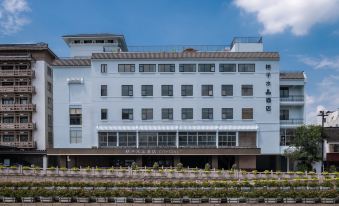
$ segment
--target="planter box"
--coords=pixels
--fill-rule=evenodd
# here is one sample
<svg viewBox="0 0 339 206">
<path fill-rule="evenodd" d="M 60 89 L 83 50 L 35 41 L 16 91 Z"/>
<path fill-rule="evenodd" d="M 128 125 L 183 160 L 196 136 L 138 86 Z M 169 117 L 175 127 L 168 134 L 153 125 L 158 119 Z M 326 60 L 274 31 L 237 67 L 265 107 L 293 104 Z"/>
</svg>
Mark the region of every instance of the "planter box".
<svg viewBox="0 0 339 206">
<path fill-rule="evenodd" d="M 315 204 L 316 200 L 316 198 L 303 198 L 302 201 L 303 203 L 308 204 Z"/>
<path fill-rule="evenodd" d="M 28 187 L 17 187 L 18 190 L 28 190 L 30 188 Z"/>
<path fill-rule="evenodd" d="M 127 199 L 126 197 L 115 197 L 114 199 L 115 203 L 126 203 Z"/>
<path fill-rule="evenodd" d="M 200 204 L 201 202 L 201 198 L 190 198 L 189 200 L 191 204 Z"/>
<path fill-rule="evenodd" d="M 53 186 L 49 186 L 51 187 L 44 187 L 44 189 L 49 190 L 54 190 L 56 188 Z"/>
<path fill-rule="evenodd" d="M 69 190 L 80 190 L 82 188 L 80 187 L 69 187 Z"/>
<path fill-rule="evenodd" d="M 76 199 L 77 203 L 88 203 L 89 202 L 89 198 L 87 197 L 77 197 Z"/>
<path fill-rule="evenodd" d="M 58 199 L 60 203 L 71 203 L 72 202 L 72 198 L 70 197 L 59 197 Z"/>
<path fill-rule="evenodd" d="M 45 203 L 52 203 L 53 201 L 53 197 L 41 197 L 39 198 L 40 202 Z"/>
<path fill-rule="evenodd" d="M 6 203 L 15 203 L 16 202 L 16 198 L 14 197 L 3 197 L 3 202 Z"/>
<path fill-rule="evenodd" d="M 248 198 L 247 197 L 246 202 L 251 204 L 255 204 L 259 202 L 259 198 Z"/>
<path fill-rule="evenodd" d="M 133 198 L 133 203 L 145 203 L 145 198 Z"/>
<path fill-rule="evenodd" d="M 271 203 L 269 204 L 276 203 L 278 202 L 278 199 L 276 198 L 264 198 L 265 203 Z"/>
<path fill-rule="evenodd" d="M 171 203 L 176 204 L 182 204 L 183 200 L 182 198 L 171 198 Z"/>
<path fill-rule="evenodd" d="M 100 191 L 106 190 L 106 187 L 94 187 L 94 190 L 102 190 Z M 92 187 L 92 189 L 93 189 L 93 188 Z"/>
<path fill-rule="evenodd" d="M 108 202 L 108 198 L 106 197 L 96 197 L 95 199 L 97 203 L 107 203 Z"/>
<path fill-rule="evenodd" d="M 318 190 L 320 188 L 318 187 L 307 187 L 308 190 Z"/>
<path fill-rule="evenodd" d="M 328 204 L 334 204 L 335 202 L 335 198 L 321 198 L 321 203 Z"/>
<path fill-rule="evenodd" d="M 268 190 L 277 190 L 279 188 L 277 187 L 267 187 Z"/>
<path fill-rule="evenodd" d="M 152 203 L 160 204 L 164 203 L 164 198 L 152 198 Z"/>
<path fill-rule="evenodd" d="M 35 201 L 34 197 L 22 197 L 21 200 L 22 203 L 34 203 Z"/>
<path fill-rule="evenodd" d="M 331 190 L 331 187 L 325 187 L 321 186 L 320 189 L 321 190 Z"/>
<path fill-rule="evenodd" d="M 293 188 L 296 190 L 306 190 L 306 187 L 300 186 L 296 187 Z"/>
<path fill-rule="evenodd" d="M 85 187 L 82 189 L 87 190 L 93 190 L 93 187 Z"/>
<path fill-rule="evenodd" d="M 241 191 L 250 191 L 251 189 L 251 187 L 241 187 L 241 189 L 240 187 Z"/>
<path fill-rule="evenodd" d="M 65 190 L 69 188 L 66 187 L 62 187 L 58 186 L 57 185 L 56 190 Z"/>
<path fill-rule="evenodd" d="M 291 190 L 291 187 L 287 186 L 288 187 L 280 187 L 280 189 L 286 191 Z"/>
<path fill-rule="evenodd" d="M 221 202 L 221 198 L 209 198 L 209 203 L 214 204 L 220 204 Z"/>
<path fill-rule="evenodd" d="M 231 204 L 239 203 L 240 202 L 240 198 L 227 198 L 227 203 L 233 203 Z"/>
<path fill-rule="evenodd" d="M 286 203 L 291 204 L 295 204 L 296 203 L 296 199 L 294 198 L 283 198 L 283 202 Z"/>
</svg>

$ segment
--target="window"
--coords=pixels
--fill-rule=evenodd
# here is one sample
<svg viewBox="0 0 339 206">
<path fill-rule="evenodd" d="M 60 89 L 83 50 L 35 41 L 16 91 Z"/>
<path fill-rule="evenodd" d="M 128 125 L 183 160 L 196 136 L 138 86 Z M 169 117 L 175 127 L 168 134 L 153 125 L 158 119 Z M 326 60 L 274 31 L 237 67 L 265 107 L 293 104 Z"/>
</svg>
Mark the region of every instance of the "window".
<svg viewBox="0 0 339 206">
<path fill-rule="evenodd" d="M 215 147 L 216 145 L 216 132 L 198 132 L 198 146 L 201 147 Z"/>
<path fill-rule="evenodd" d="M 198 142 L 197 139 L 197 132 L 179 132 L 179 146 L 182 147 L 197 147 Z"/>
<path fill-rule="evenodd" d="M 122 96 L 133 96 L 133 85 L 122 85 L 121 89 L 122 87 Z"/>
<path fill-rule="evenodd" d="M 84 40 L 84 42 L 85 44 L 92 43 L 92 40 Z"/>
<path fill-rule="evenodd" d="M 3 135 L 3 142 L 14 142 L 15 140 L 15 139 L 14 135 L 5 135 L 7 134 Z"/>
<path fill-rule="evenodd" d="M 182 113 L 181 111 L 182 115 L 182 119 L 184 120 L 189 119 L 193 119 L 193 108 L 182 108 Z"/>
<path fill-rule="evenodd" d="M 215 64 L 199 64 L 198 67 L 198 71 L 201 72 L 215 72 Z"/>
<path fill-rule="evenodd" d="M 106 109 L 101 109 L 101 120 L 107 120 L 108 119 L 108 115 L 107 114 L 108 110 Z"/>
<path fill-rule="evenodd" d="M 157 145 L 157 133 L 155 132 L 139 132 L 139 146 L 142 147 L 156 147 Z"/>
<path fill-rule="evenodd" d="M 203 85 L 201 86 L 202 90 L 202 96 L 213 96 L 213 85 Z"/>
<path fill-rule="evenodd" d="M 287 146 L 291 145 L 292 142 L 295 137 L 295 134 L 296 130 L 294 129 L 281 129 L 280 132 L 280 146 Z"/>
<path fill-rule="evenodd" d="M 107 43 L 114 43 L 114 40 L 107 40 Z"/>
<path fill-rule="evenodd" d="M 29 121 L 29 120 L 28 116 L 20 116 L 19 121 L 21 123 L 28 123 Z M 52 116 L 50 115 L 48 115 L 48 125 L 52 125 Z"/>
<path fill-rule="evenodd" d="M 219 72 L 236 72 L 236 64 L 219 64 Z"/>
<path fill-rule="evenodd" d="M 82 130 L 80 129 L 71 129 L 70 132 L 70 143 L 73 144 L 77 144 L 82 142 Z"/>
<path fill-rule="evenodd" d="M 122 109 L 122 120 L 133 120 L 133 109 Z"/>
<path fill-rule="evenodd" d="M 202 108 L 202 119 L 213 119 L 213 108 Z"/>
<path fill-rule="evenodd" d="M 266 68 L 267 70 L 271 70 L 271 65 L 270 64 L 266 64 Z"/>
<path fill-rule="evenodd" d="M 255 72 L 255 64 L 238 64 L 238 71 L 241 72 Z"/>
<path fill-rule="evenodd" d="M 280 97 L 287 98 L 285 97 L 289 97 L 289 88 L 287 87 L 281 87 L 280 90 Z"/>
<path fill-rule="evenodd" d="M 176 145 L 176 132 L 159 132 L 158 135 L 158 147 L 175 147 Z"/>
<path fill-rule="evenodd" d="M 179 67 L 179 72 L 196 72 L 196 64 L 180 64 Z"/>
<path fill-rule="evenodd" d="M 142 85 L 141 92 L 142 96 L 153 96 L 153 85 Z"/>
<path fill-rule="evenodd" d="M 161 88 L 162 88 L 161 93 L 162 96 L 173 96 L 173 85 L 162 85 Z"/>
<path fill-rule="evenodd" d="M 162 108 L 162 119 L 164 119 L 173 120 L 173 108 Z"/>
<path fill-rule="evenodd" d="M 175 64 L 159 64 L 158 67 L 158 72 L 175 72 Z"/>
<path fill-rule="evenodd" d="M 118 72 L 135 72 L 135 64 L 119 64 L 118 67 Z"/>
<path fill-rule="evenodd" d="M 233 85 L 222 85 L 221 91 L 221 95 L 224 96 L 233 96 Z"/>
<path fill-rule="evenodd" d="M 94 42 L 99 43 L 104 43 L 104 40 L 97 40 Z"/>
<path fill-rule="evenodd" d="M 115 132 L 100 132 L 98 133 L 99 141 L 99 147 L 116 147 L 117 145 L 117 133 Z"/>
<path fill-rule="evenodd" d="M 222 108 L 222 119 L 233 119 L 233 108 Z"/>
<path fill-rule="evenodd" d="M 14 123 L 14 117 L 12 116 L 4 116 L 3 119 L 3 121 L 1 122 L 6 123 Z"/>
<path fill-rule="evenodd" d="M 19 99 L 19 103 L 22 104 L 29 104 L 28 98 L 26 97 L 20 97 Z M 50 97 L 49 96 L 49 98 L 50 98 Z"/>
<path fill-rule="evenodd" d="M 14 104 L 14 98 L 2 98 L 2 104 Z"/>
<path fill-rule="evenodd" d="M 70 125 L 81 125 L 82 123 L 82 109 L 80 108 L 72 108 L 68 111 L 70 111 Z"/>
<path fill-rule="evenodd" d="M 182 85 L 181 88 L 181 96 L 193 96 L 193 85 Z"/>
<path fill-rule="evenodd" d="M 236 132 L 219 132 L 218 135 L 219 142 L 218 145 L 222 147 L 232 147 L 236 146 Z"/>
<path fill-rule="evenodd" d="M 107 64 L 101 64 L 101 73 L 107 73 Z"/>
<path fill-rule="evenodd" d="M 80 40 L 74 40 L 75 45 L 76 44 L 80 44 L 81 43 Z"/>
<path fill-rule="evenodd" d="M 119 146 L 122 147 L 135 147 L 136 145 L 136 132 L 119 132 Z"/>
<path fill-rule="evenodd" d="M 52 93 L 52 83 L 51 82 L 47 82 L 47 88 L 50 93 Z"/>
<path fill-rule="evenodd" d="M 153 109 L 149 108 L 145 108 L 143 109 L 142 110 L 142 120 L 152 120 L 153 118 Z"/>
<path fill-rule="evenodd" d="M 139 64 L 139 72 L 156 72 L 156 64 Z"/>
<path fill-rule="evenodd" d="M 280 120 L 289 120 L 289 110 L 287 109 L 281 109 L 280 112 Z"/>
<path fill-rule="evenodd" d="M 242 119 L 253 119 L 253 108 L 242 108 Z"/>
<path fill-rule="evenodd" d="M 107 96 L 107 85 L 101 85 L 101 96 Z"/>
<path fill-rule="evenodd" d="M 242 84 L 241 89 L 242 96 L 253 96 L 253 85 L 243 85 Z"/>
</svg>

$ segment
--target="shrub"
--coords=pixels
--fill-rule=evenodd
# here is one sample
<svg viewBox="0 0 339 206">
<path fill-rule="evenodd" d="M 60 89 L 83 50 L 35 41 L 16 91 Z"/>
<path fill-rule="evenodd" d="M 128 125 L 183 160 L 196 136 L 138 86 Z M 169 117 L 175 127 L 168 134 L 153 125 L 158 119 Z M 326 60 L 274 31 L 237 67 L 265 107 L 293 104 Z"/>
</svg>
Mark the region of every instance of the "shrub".
<svg viewBox="0 0 339 206">
<path fill-rule="evenodd" d="M 138 170 L 139 169 L 137 164 L 135 163 L 137 162 L 132 162 L 131 167 L 132 170 Z"/>
<path fill-rule="evenodd" d="M 27 166 L 23 166 L 22 169 L 23 170 L 31 170 L 31 167 Z"/>
<path fill-rule="evenodd" d="M 13 170 L 17 170 L 17 166 L 10 166 L 9 168 Z"/>
<path fill-rule="evenodd" d="M 177 171 L 182 171 L 183 168 L 183 164 L 182 163 L 178 163 L 176 167 Z"/>
<path fill-rule="evenodd" d="M 80 169 L 76 167 L 72 167 L 71 170 L 71 171 L 76 172 L 80 171 L 78 170 Z"/>
<path fill-rule="evenodd" d="M 206 163 L 204 169 L 206 171 L 210 171 L 211 169 L 211 167 L 209 163 Z"/>
<path fill-rule="evenodd" d="M 257 170 L 253 170 L 252 173 L 252 174 L 257 175 L 258 171 Z"/>
<path fill-rule="evenodd" d="M 53 166 L 49 167 L 46 169 L 50 171 L 55 171 L 57 169 Z"/>
<path fill-rule="evenodd" d="M 335 173 L 336 171 L 336 166 L 334 165 L 330 165 L 329 170 L 330 173 Z"/>
<path fill-rule="evenodd" d="M 153 166 L 153 170 L 159 170 L 159 164 L 156 162 L 154 162 Z"/>
<path fill-rule="evenodd" d="M 98 172 L 102 172 L 104 170 L 102 168 L 96 167 L 96 171 Z"/>
</svg>

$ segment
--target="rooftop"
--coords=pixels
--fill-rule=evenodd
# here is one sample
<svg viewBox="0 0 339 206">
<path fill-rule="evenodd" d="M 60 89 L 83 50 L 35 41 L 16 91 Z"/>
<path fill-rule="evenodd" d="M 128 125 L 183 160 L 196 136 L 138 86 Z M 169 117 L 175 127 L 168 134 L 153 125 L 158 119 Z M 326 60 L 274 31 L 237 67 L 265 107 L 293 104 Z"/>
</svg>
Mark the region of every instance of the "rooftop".
<svg viewBox="0 0 339 206">
<path fill-rule="evenodd" d="M 294 79 L 305 79 L 305 77 L 304 72 L 281 72 L 280 75 L 280 79 L 289 79 L 287 80 Z"/>
<path fill-rule="evenodd" d="M 63 38 L 68 37 L 83 38 L 93 38 L 100 37 L 104 38 L 109 37 L 123 37 L 125 36 L 120 34 L 106 33 L 96 33 L 94 34 L 80 34 L 66 35 L 62 36 Z"/>
</svg>

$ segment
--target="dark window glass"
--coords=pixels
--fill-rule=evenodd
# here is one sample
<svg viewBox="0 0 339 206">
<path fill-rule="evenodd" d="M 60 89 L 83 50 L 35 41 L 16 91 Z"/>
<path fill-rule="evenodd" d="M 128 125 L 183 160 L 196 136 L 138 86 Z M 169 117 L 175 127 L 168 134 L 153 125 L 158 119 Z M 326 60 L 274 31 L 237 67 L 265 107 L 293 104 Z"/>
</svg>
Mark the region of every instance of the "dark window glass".
<svg viewBox="0 0 339 206">
<path fill-rule="evenodd" d="M 139 72 L 156 72 L 156 64 L 139 64 Z"/>
<path fill-rule="evenodd" d="M 233 119 L 233 108 L 222 108 L 222 119 Z"/>
<path fill-rule="evenodd" d="M 122 96 L 133 96 L 133 85 L 122 85 Z"/>
<path fill-rule="evenodd" d="M 201 86 L 202 90 L 202 96 L 213 96 L 213 85 L 203 85 Z"/>
<path fill-rule="evenodd" d="M 183 120 L 188 119 L 193 119 L 193 108 L 182 108 L 182 113 L 181 111 L 182 115 L 182 118 Z"/>
<path fill-rule="evenodd" d="M 287 109 L 281 109 L 280 112 L 280 120 L 289 120 L 289 110 Z"/>
<path fill-rule="evenodd" d="M 255 64 L 238 64 L 238 71 L 241 72 L 255 72 Z"/>
<path fill-rule="evenodd" d="M 101 120 L 107 120 L 108 115 L 107 114 L 107 109 L 101 109 Z"/>
<path fill-rule="evenodd" d="M 280 97 L 285 97 L 283 98 L 289 97 L 289 88 L 287 87 L 281 87 L 280 90 Z"/>
<path fill-rule="evenodd" d="M 146 109 L 142 109 L 142 120 L 152 120 L 153 118 L 153 109 L 149 108 L 144 108 Z"/>
<path fill-rule="evenodd" d="M 242 88 L 241 92 L 242 90 L 242 96 L 253 96 L 253 85 L 242 85 L 241 90 Z"/>
<path fill-rule="evenodd" d="M 175 64 L 159 64 L 158 67 L 158 72 L 175 72 Z"/>
<path fill-rule="evenodd" d="M 68 111 L 70 112 L 70 125 L 81 125 L 82 123 L 82 112 L 81 108 L 72 108 Z"/>
<path fill-rule="evenodd" d="M 215 64 L 199 64 L 198 67 L 198 71 L 201 72 L 215 72 Z"/>
<path fill-rule="evenodd" d="M 202 119 L 213 119 L 213 108 L 202 108 Z"/>
<path fill-rule="evenodd" d="M 125 120 L 133 120 L 133 109 L 122 109 L 122 119 Z"/>
<path fill-rule="evenodd" d="M 173 96 L 173 85 L 162 85 L 161 87 L 162 91 L 161 89 L 161 95 L 164 96 Z"/>
<path fill-rule="evenodd" d="M 122 147 L 135 147 L 136 145 L 136 132 L 119 132 L 119 146 Z"/>
<path fill-rule="evenodd" d="M 153 85 L 142 85 L 141 90 L 142 97 L 143 96 L 153 96 Z"/>
<path fill-rule="evenodd" d="M 193 96 L 193 85 L 182 85 L 181 88 L 181 96 Z"/>
<path fill-rule="evenodd" d="M 233 85 L 222 85 L 222 89 L 221 94 L 223 96 L 233 96 Z"/>
<path fill-rule="evenodd" d="M 236 64 L 219 64 L 219 72 L 236 72 Z"/>
<path fill-rule="evenodd" d="M 107 96 L 107 85 L 101 85 L 101 96 Z"/>
<path fill-rule="evenodd" d="M 173 108 L 162 108 L 162 119 L 164 119 L 173 120 Z"/>
<path fill-rule="evenodd" d="M 180 64 L 179 67 L 179 72 L 196 72 L 196 64 Z"/>
<path fill-rule="evenodd" d="M 242 108 L 242 119 L 253 119 L 253 108 Z"/>
<path fill-rule="evenodd" d="M 219 146 L 224 147 L 232 147 L 236 146 L 236 132 L 220 132 L 218 133 L 218 137 L 219 143 L 218 141 Z"/>
<path fill-rule="evenodd" d="M 135 64 L 119 64 L 118 67 L 118 71 L 121 72 L 135 72 Z"/>
<path fill-rule="evenodd" d="M 101 73 L 107 73 L 107 64 L 101 64 Z"/>
</svg>

